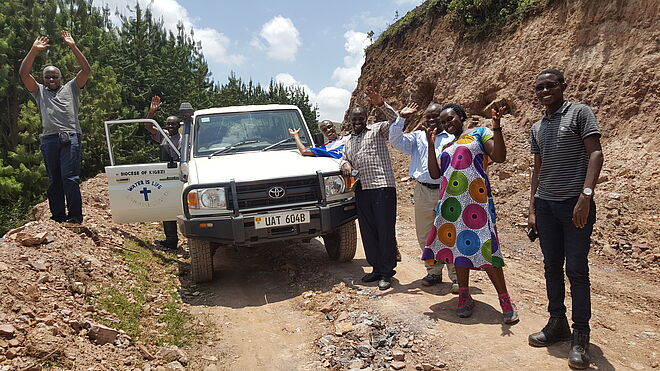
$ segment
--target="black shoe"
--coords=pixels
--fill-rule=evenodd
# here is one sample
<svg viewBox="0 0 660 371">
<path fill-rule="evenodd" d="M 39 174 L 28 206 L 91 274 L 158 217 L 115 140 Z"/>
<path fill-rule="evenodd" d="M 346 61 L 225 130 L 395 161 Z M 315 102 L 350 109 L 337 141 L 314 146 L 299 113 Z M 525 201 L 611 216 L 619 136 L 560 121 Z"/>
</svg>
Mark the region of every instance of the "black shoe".
<svg viewBox="0 0 660 371">
<path fill-rule="evenodd" d="M 361 280 L 366 283 L 370 282 L 374 282 L 379 280 L 380 279 L 380 275 L 379 273 L 371 272 L 373 273 L 369 273 L 363 276 Z"/>
<path fill-rule="evenodd" d="M 391 279 L 389 278 L 381 278 L 378 283 L 378 286 L 379 290 L 386 290 L 391 287 Z"/>
<path fill-rule="evenodd" d="M 74 218 L 69 218 L 64 222 L 69 223 L 78 224 L 82 224 L 82 218 L 72 217 Z"/>
<path fill-rule="evenodd" d="M 427 274 L 427 276 L 423 277 L 422 280 L 422 285 L 425 286 L 431 286 L 442 282 L 442 278 L 440 275 L 432 274 Z"/>
<path fill-rule="evenodd" d="M 574 331 L 572 335 L 571 345 L 571 349 L 568 356 L 568 363 L 570 367 L 578 369 L 585 369 L 590 366 L 589 343 L 589 333 L 583 332 Z"/>
<path fill-rule="evenodd" d="M 545 347 L 560 341 L 566 341 L 571 339 L 571 331 L 566 317 L 551 317 L 545 327 L 539 332 L 529 335 L 528 339 L 529 345 L 537 347 Z"/>
<path fill-rule="evenodd" d="M 161 247 L 167 249 L 172 249 L 176 250 L 178 246 L 178 242 L 174 242 L 165 240 L 157 240 L 159 239 L 155 240 L 155 243 Z"/>
</svg>

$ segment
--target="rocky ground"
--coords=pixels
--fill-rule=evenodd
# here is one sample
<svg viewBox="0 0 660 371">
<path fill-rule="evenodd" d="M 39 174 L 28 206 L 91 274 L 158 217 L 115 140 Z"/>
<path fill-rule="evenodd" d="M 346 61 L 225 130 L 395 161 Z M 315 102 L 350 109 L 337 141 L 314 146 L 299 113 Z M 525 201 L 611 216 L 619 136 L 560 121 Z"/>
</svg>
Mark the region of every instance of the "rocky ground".
<svg viewBox="0 0 660 371">
<path fill-rule="evenodd" d="M 83 187 L 86 220 L 83 226 L 58 224 L 48 220 L 46 204 L 36 206 L 33 222 L 6 235 L 0 245 L 0 370 L 74 369 L 79 370 L 278 370 L 493 369 L 535 368 L 546 371 L 566 368 L 567 343 L 540 350 L 526 346 L 526 335 L 543 327 L 546 319 L 541 260 L 537 245 L 526 241 L 518 215 L 507 216 L 507 203 L 498 203 L 508 284 L 522 316 L 520 324 L 502 326 L 496 296 L 483 271 L 473 273 L 473 292 L 478 302 L 474 317 L 460 321 L 454 314 L 456 296 L 449 294 L 448 283 L 429 288 L 419 285 L 423 272 L 415 239 L 412 206 L 412 183 L 405 181 L 405 169 L 400 169 L 398 237 L 403 256 L 392 289 L 383 292 L 358 280 L 368 268 L 360 246 L 352 263 L 328 262 L 322 243 L 315 240 L 308 244 L 275 244 L 248 249 L 219 249 L 214 258 L 218 278 L 202 286 L 191 284 L 185 243 L 178 251 L 163 251 L 150 244 L 161 232 L 159 224 L 119 225 L 111 223 L 103 174 L 86 182 Z M 593 316 L 592 352 L 596 369 L 647 369 L 659 367 L 658 343 L 660 318 L 657 261 L 646 262 L 617 249 L 614 257 L 597 248 L 592 256 Z M 396 153 L 392 155 L 398 169 L 407 161 Z M 495 177 L 495 188 L 506 189 Z"/>
<path fill-rule="evenodd" d="M 398 238 L 403 256 L 392 289 L 382 292 L 359 281 L 367 266 L 360 246 L 355 261 L 343 264 L 328 262 L 322 243 L 315 240 L 308 244 L 277 244 L 241 250 L 221 249 L 215 256 L 217 279 L 205 285 L 191 284 L 185 243 L 176 251 L 164 251 L 151 244 L 162 233 L 159 224 L 121 225 L 111 223 L 104 175 L 83 183 L 86 221 L 82 226 L 50 222 L 45 202 L 34 209 L 32 222 L 7 234 L 0 242 L 0 371 L 53 369 L 74 370 L 356 370 L 415 369 L 419 370 L 526 369 L 553 370 L 566 368 L 567 343 L 544 349 L 528 348 L 525 337 L 543 326 L 546 319 L 541 258 L 537 246 L 524 238 L 525 200 L 510 197 L 514 189 L 528 187 L 528 170 L 510 163 L 491 167 L 490 172 L 496 199 L 509 288 L 521 314 L 522 322 L 513 326 L 502 325 L 495 293 L 482 271 L 473 273 L 473 292 L 478 302 L 474 317 L 460 321 L 453 313 L 456 303 L 446 284 L 428 288 L 419 285 L 423 272 L 414 233 L 412 195 L 414 183 L 407 179 L 407 158 L 392 151 L 398 182 Z M 617 238 L 618 230 L 609 226 L 627 226 L 634 213 L 627 202 L 633 195 L 601 191 L 595 199 L 601 211 L 591 257 L 593 315 L 592 352 L 595 369 L 657 369 L 660 363 L 660 332 L 659 253 L 656 246 L 641 247 L 627 242 L 606 243 Z"/>
</svg>

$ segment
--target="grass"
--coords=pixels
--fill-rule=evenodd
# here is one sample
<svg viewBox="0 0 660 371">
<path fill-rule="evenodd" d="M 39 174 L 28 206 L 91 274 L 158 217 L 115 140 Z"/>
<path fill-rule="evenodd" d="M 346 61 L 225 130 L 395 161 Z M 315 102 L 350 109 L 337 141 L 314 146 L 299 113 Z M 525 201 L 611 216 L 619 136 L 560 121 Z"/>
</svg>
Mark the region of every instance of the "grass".
<svg viewBox="0 0 660 371">
<path fill-rule="evenodd" d="M 507 24 L 515 23 L 530 15 L 540 12 L 551 0 L 427 0 L 391 25 L 366 49 L 367 53 L 372 49 L 393 40 L 401 35 L 407 30 L 418 26 L 428 19 L 440 18 L 446 15 L 451 17 L 452 28 L 458 32 L 464 39 L 475 40 L 487 37 Z"/>
<path fill-rule="evenodd" d="M 154 345 L 171 345 L 186 346 L 198 332 L 186 330 L 189 315 L 184 311 L 178 291 L 176 256 L 168 252 L 157 250 L 152 250 L 144 241 L 126 241 L 123 252 L 118 254 L 123 257 L 134 279 L 129 282 L 120 282 L 104 291 L 99 297 L 98 302 L 102 308 L 111 314 L 113 318 L 99 317 L 98 321 L 103 324 L 126 332 L 132 340 Z M 147 304 L 152 307 L 157 306 L 160 310 L 161 315 L 155 316 L 145 310 Z M 153 301 L 147 302 L 149 295 L 165 294 L 166 300 Z M 148 331 L 159 327 L 158 331 Z"/>
</svg>

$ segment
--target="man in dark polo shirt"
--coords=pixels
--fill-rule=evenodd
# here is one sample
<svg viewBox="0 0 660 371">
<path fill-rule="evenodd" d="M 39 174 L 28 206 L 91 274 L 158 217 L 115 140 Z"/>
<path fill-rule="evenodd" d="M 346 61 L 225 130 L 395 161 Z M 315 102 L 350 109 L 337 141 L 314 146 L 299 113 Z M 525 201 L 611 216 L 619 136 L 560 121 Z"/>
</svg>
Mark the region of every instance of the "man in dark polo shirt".
<svg viewBox="0 0 660 371">
<path fill-rule="evenodd" d="M 40 112 L 43 129 L 40 146 L 49 179 L 48 197 L 51 219 L 60 222 L 82 223 L 83 218 L 80 188 L 81 132 L 78 116 L 79 96 L 87 81 L 91 71 L 90 65 L 77 46 L 69 32 L 61 31 L 60 34 L 64 42 L 71 50 L 81 68 L 74 79 L 62 85 L 62 74 L 56 66 L 49 66 L 43 69 L 44 84 L 39 84 L 31 74 L 32 66 L 37 55 L 49 47 L 49 39 L 43 36 L 37 37 L 28 53 L 21 63 L 19 74 L 25 87 L 33 96 Z"/>
<path fill-rule="evenodd" d="M 148 122 L 144 124 L 145 129 L 150 132 L 152 139 L 160 145 L 160 161 L 179 161 L 179 155 L 170 146 L 167 141 L 160 132 L 156 129 L 152 123 Z M 178 245 L 178 231 L 176 221 L 162 221 L 165 236 L 165 240 L 156 240 L 156 243 L 165 248 L 172 249 L 176 249 Z M 164 129 L 173 145 L 180 149 L 181 134 L 179 133 L 180 121 L 177 116 L 170 116 L 166 118 Z M 161 100 L 159 96 L 153 96 L 147 116 L 148 119 L 153 119 L 161 104 Z"/>
<path fill-rule="evenodd" d="M 582 369 L 590 366 L 589 344 L 591 308 L 588 257 L 591 235 L 596 216 L 596 210 L 593 198 L 594 190 L 603 162 L 603 155 L 600 143 L 601 134 L 594 114 L 588 106 L 564 100 L 563 93 L 567 86 L 562 72 L 554 69 L 549 69 L 541 72 L 536 78 L 534 88 L 537 97 L 546 109 L 542 118 L 532 126 L 530 135 L 531 151 L 534 155 L 534 169 L 531 181 L 531 193 L 528 222 L 529 227 L 538 233 L 544 260 L 544 266 L 550 318 L 548 324 L 540 331 L 529 336 L 529 344 L 533 346 L 547 346 L 559 341 L 571 339 L 571 348 L 568 359 L 569 366 Z M 571 333 L 566 316 L 564 277 L 564 262 L 569 280 L 572 303 L 573 333 Z"/>
</svg>

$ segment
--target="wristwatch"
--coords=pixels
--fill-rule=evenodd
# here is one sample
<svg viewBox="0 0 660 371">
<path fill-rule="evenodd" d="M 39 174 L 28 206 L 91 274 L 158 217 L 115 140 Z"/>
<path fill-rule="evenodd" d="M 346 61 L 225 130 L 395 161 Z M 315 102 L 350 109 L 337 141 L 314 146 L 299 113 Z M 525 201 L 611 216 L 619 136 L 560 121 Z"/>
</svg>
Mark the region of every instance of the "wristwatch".
<svg viewBox="0 0 660 371">
<path fill-rule="evenodd" d="M 582 192 L 582 194 L 583 194 L 590 197 L 593 195 L 593 189 L 589 188 L 584 188 Z"/>
</svg>

